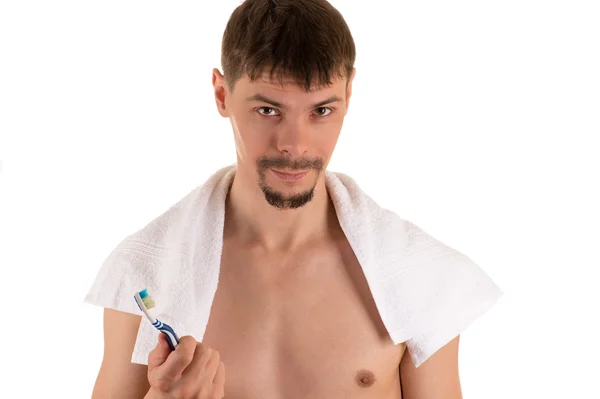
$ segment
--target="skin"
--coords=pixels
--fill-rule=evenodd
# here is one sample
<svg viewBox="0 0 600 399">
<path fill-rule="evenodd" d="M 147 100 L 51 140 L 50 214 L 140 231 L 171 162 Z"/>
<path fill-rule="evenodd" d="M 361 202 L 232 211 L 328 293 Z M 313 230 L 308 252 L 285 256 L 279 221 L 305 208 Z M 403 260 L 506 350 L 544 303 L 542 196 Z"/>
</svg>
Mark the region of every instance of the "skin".
<svg viewBox="0 0 600 399">
<path fill-rule="evenodd" d="M 338 223 L 335 210 L 325 187 L 324 174 L 333 153 L 349 108 L 355 71 L 347 82 L 345 78 L 334 81 L 332 85 L 308 92 L 289 80 L 282 86 L 264 77 L 254 82 L 243 76 L 230 90 L 222 73 L 215 69 L 212 76 L 216 106 L 220 115 L 230 120 L 237 153 L 237 170 L 226 201 L 223 254 L 218 286 L 203 343 L 218 351 L 226 369 L 225 398 L 280 397 L 295 398 L 462 399 L 458 367 L 459 336 L 451 341 L 416 369 L 403 342 L 394 346 L 383 325 L 360 267 Z M 129 363 L 141 317 L 106 309 L 104 357 L 92 398 L 142 398 L 148 389 L 147 367 Z M 294 182 L 282 180 L 271 169 L 282 171 L 309 171 L 302 179 Z"/>
<path fill-rule="evenodd" d="M 346 86 L 345 79 L 336 81 L 330 88 L 309 93 L 293 84 L 283 87 L 263 81 L 252 83 L 245 77 L 236 82 L 233 93 L 227 89 L 223 76 L 216 68 L 213 72 L 213 83 L 217 108 L 220 114 L 231 122 L 237 154 L 237 170 L 229 195 L 229 204 L 232 211 L 237 213 L 233 217 L 237 234 L 249 239 L 258 241 L 268 250 L 292 250 L 326 227 L 328 200 L 322 173 L 328 164 L 337 142 L 349 104 L 352 90 L 352 81 Z M 315 190 L 311 201 L 299 208 L 282 209 L 269 204 L 259 183 L 288 199 L 303 195 L 308 191 Z M 283 171 L 309 170 L 309 174 L 302 180 L 294 183 L 284 182 L 277 178 L 267 166 Z M 258 95 L 270 99 L 283 106 L 277 107 L 264 101 L 247 99 Z M 313 105 L 334 97 L 340 99 L 316 109 Z M 257 168 L 257 161 L 266 158 L 265 167 Z"/>
</svg>

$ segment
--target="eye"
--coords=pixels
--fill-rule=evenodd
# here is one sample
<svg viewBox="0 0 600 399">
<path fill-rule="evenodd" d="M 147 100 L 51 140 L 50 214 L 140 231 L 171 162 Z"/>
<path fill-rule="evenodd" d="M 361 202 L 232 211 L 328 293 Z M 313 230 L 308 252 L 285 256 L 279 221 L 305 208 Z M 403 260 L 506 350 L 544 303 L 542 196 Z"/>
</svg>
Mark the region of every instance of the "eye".
<svg viewBox="0 0 600 399">
<path fill-rule="evenodd" d="M 259 109 L 258 107 L 258 111 L 261 115 L 268 116 L 274 116 L 277 115 L 272 113 L 277 111 L 273 108 L 269 107 L 260 107 Z M 265 112 L 260 112 L 263 111 Z"/>
<path fill-rule="evenodd" d="M 328 107 L 319 107 L 315 109 L 318 116 L 323 117 L 328 116 L 332 111 L 333 113 L 333 109 Z"/>
</svg>

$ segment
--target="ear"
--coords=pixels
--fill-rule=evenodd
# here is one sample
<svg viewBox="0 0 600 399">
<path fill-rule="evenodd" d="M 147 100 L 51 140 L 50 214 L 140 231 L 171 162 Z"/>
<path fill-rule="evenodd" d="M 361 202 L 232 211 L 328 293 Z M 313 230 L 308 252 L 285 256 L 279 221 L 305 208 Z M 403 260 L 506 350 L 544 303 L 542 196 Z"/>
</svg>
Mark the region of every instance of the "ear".
<svg viewBox="0 0 600 399">
<path fill-rule="evenodd" d="M 212 72 L 212 84 L 214 88 L 215 101 L 217 106 L 218 111 L 221 116 L 225 117 L 229 116 L 228 110 L 226 106 L 226 97 L 227 93 L 226 84 L 224 77 L 217 68 L 214 68 Z"/>
<path fill-rule="evenodd" d="M 352 94 L 352 86 L 353 80 L 356 74 L 356 68 L 353 68 L 352 73 L 349 79 L 348 78 L 348 83 L 346 89 L 346 109 L 345 111 L 347 114 L 350 102 L 350 101 Z"/>
</svg>

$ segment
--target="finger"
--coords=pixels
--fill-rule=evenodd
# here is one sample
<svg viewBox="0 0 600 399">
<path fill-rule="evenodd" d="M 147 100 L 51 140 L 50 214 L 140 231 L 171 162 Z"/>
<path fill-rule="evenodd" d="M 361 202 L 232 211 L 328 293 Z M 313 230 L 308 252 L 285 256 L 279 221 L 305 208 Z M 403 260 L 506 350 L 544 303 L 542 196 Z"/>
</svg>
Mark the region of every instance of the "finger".
<svg viewBox="0 0 600 399">
<path fill-rule="evenodd" d="M 148 368 L 152 369 L 161 365 L 164 363 L 171 352 L 171 350 L 163 333 L 159 333 L 158 336 L 158 341 L 156 347 L 149 353 L 148 360 Z"/>
<path fill-rule="evenodd" d="M 216 392 L 221 392 L 221 394 L 224 394 L 222 390 L 223 390 L 225 381 L 225 368 L 224 364 L 221 360 L 217 369 L 217 371 L 213 381 L 214 387 Z"/>
<path fill-rule="evenodd" d="M 199 376 L 204 375 L 206 367 L 213 355 L 215 351 L 211 348 L 205 345 L 199 343 L 196 349 L 196 353 L 193 360 L 183 373 L 183 378 L 188 379 L 197 380 Z"/>
<path fill-rule="evenodd" d="M 180 340 L 174 351 L 171 351 L 164 363 L 157 368 L 160 372 L 161 376 L 172 381 L 177 381 L 185 369 L 191 362 L 194 357 L 197 342 L 192 336 L 183 336 Z"/>
<path fill-rule="evenodd" d="M 218 351 L 214 351 L 214 352 L 207 364 L 205 370 L 205 375 L 206 381 L 212 382 L 214 379 L 217 372 L 219 366 L 221 362 L 220 358 L 220 354 Z"/>
</svg>

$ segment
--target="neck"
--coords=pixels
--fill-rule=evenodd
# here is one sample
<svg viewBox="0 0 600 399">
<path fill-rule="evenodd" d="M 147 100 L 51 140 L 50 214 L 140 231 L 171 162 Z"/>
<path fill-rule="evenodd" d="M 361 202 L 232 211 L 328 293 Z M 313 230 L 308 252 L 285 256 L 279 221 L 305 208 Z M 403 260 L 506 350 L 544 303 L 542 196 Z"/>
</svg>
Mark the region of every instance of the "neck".
<svg viewBox="0 0 600 399">
<path fill-rule="evenodd" d="M 324 171 L 319 176 L 313 199 L 300 208 L 281 210 L 268 203 L 263 193 L 254 177 L 245 175 L 242 171 L 236 170 L 231 187 L 226 200 L 225 235 L 234 238 L 238 241 L 261 247 L 267 252 L 284 251 L 290 251 L 300 247 L 308 242 L 327 235 L 330 228 L 336 221 L 335 210 L 326 189 Z"/>
</svg>

